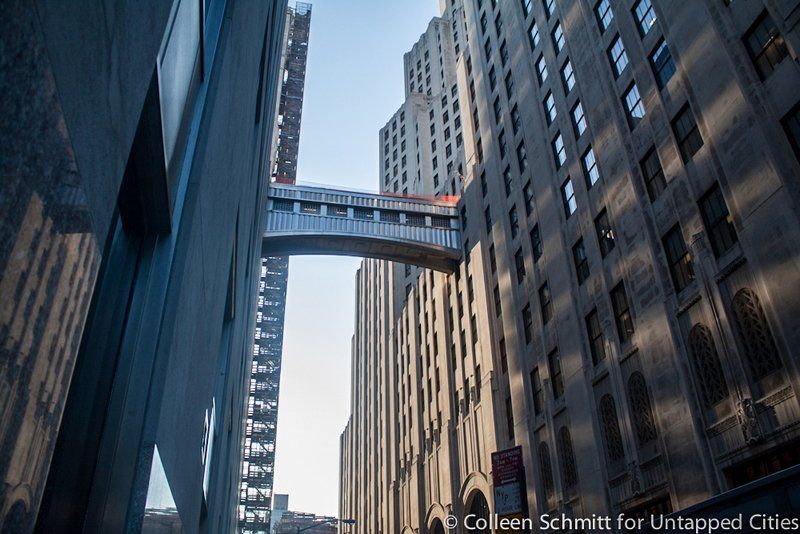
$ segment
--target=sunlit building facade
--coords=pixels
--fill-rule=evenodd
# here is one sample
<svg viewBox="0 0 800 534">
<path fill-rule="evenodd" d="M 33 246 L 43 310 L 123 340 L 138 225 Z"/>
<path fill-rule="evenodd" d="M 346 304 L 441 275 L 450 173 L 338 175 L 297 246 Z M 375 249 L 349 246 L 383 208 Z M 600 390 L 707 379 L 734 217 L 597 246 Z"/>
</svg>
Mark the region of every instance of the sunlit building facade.
<svg viewBox="0 0 800 534">
<path fill-rule="evenodd" d="M 408 185 L 408 193 L 459 193 L 465 256 L 457 272 L 449 275 L 367 260 L 357 275 L 356 330 L 353 343 L 352 416 L 341 438 L 340 516 L 357 518 L 354 532 L 440 531 L 445 515 L 485 514 L 493 509 L 490 453 L 517 445 L 523 448 L 529 514 L 562 513 L 569 517 L 617 514 L 645 517 L 692 508 L 692 514 L 733 505 L 723 493 L 732 489 L 778 502 L 786 476 L 796 475 L 800 461 L 799 347 L 800 343 L 800 226 L 798 218 L 800 134 L 798 2 L 610 0 L 448 0 L 441 3 L 440 31 L 448 34 L 457 82 L 458 112 L 464 162 L 461 186 L 436 190 L 433 159 L 411 157 L 421 185 Z M 395 190 L 392 128 L 397 115 L 380 132 L 381 188 L 403 192 L 402 172 Z M 406 104 L 430 97 L 407 53 L 405 61 Z M 444 121 L 442 107 L 428 111 L 428 120 Z M 439 50 L 429 52 L 434 73 Z"/>
</svg>

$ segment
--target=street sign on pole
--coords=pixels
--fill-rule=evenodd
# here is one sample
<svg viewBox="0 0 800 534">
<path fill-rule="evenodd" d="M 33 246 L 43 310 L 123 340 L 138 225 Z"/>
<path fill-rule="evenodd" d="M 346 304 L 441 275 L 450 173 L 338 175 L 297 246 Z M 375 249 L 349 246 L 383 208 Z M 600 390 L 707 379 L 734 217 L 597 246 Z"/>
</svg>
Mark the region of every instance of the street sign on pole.
<svg viewBox="0 0 800 534">
<path fill-rule="evenodd" d="M 525 473 L 521 445 L 512 448 L 492 453 L 492 472 L 495 513 L 498 518 L 522 518 L 527 517 L 527 501 L 526 494 Z"/>
</svg>

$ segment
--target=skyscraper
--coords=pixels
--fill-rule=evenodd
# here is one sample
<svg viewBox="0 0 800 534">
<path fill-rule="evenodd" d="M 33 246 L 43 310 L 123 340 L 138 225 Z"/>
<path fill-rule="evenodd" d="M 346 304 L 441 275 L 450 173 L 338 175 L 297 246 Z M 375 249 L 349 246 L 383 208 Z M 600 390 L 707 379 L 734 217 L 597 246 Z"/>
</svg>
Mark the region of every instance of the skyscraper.
<svg viewBox="0 0 800 534">
<path fill-rule="evenodd" d="M 495 510 L 491 453 L 521 446 L 526 485 L 523 495 L 530 517 L 559 513 L 571 517 L 618 514 L 645 517 L 694 507 L 692 513 L 736 507 L 734 500 L 709 498 L 738 487 L 747 500 L 757 494 L 775 504 L 786 498 L 785 479 L 800 470 L 798 322 L 800 226 L 797 213 L 800 140 L 797 54 L 800 38 L 794 18 L 799 3 L 545 0 L 445 0 L 439 5 L 453 45 L 442 50 L 456 65 L 458 108 L 447 113 L 460 121 L 465 163 L 461 203 L 464 261 L 452 276 L 366 260 L 357 276 L 357 323 L 353 347 L 352 416 L 342 436 L 341 517 L 358 517 L 355 532 L 441 531 L 445 516 L 486 515 Z M 435 170 L 450 160 L 431 153 L 421 125 L 408 130 L 421 191 L 433 190 Z M 407 104 L 428 96 L 428 76 L 440 61 L 437 48 L 418 64 L 405 61 Z M 395 188 L 393 129 L 381 129 L 381 188 Z M 428 111 L 429 119 L 444 120 L 442 107 Z"/>
<path fill-rule="evenodd" d="M 258 303 L 245 432 L 239 512 L 239 525 L 244 533 L 268 532 L 270 524 L 270 504 L 272 500 L 280 378 L 289 258 L 285 257 L 262 256 L 258 295 Z M 292 8 L 288 8 L 284 48 L 284 72 L 276 124 L 276 149 L 270 179 L 281 183 L 294 183 L 296 179 L 298 152 L 311 16 L 311 4 L 299 2 Z"/>
</svg>

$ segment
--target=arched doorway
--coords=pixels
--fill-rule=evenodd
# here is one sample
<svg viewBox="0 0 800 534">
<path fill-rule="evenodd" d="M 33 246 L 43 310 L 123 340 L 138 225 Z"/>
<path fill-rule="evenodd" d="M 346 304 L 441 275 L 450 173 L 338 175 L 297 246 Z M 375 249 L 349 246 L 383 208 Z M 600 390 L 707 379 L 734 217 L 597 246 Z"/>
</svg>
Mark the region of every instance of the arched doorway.
<svg viewBox="0 0 800 534">
<path fill-rule="evenodd" d="M 487 534 L 491 534 L 489 519 L 490 515 L 488 502 L 483 494 L 480 490 L 476 490 L 471 498 L 468 508 L 467 516 L 469 516 L 469 523 L 472 528 L 470 532 L 478 532 Z M 465 525 L 467 520 L 465 516 Z"/>
<path fill-rule="evenodd" d="M 442 522 L 437 518 L 438 519 L 434 519 L 429 530 L 430 534 L 445 534 L 445 531 Z"/>
</svg>

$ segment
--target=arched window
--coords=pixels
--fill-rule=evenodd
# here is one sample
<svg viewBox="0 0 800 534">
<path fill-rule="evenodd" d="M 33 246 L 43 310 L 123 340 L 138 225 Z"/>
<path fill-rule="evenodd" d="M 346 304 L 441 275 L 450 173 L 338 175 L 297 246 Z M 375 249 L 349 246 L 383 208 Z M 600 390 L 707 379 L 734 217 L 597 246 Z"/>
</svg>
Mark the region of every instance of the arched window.
<svg viewBox="0 0 800 534">
<path fill-rule="evenodd" d="M 610 463 L 616 462 L 620 460 L 624 457 L 624 452 L 620 430 L 614 401 L 610 394 L 606 394 L 600 399 L 599 406 L 600 420 L 607 457 Z"/>
<path fill-rule="evenodd" d="M 558 439 L 559 457 L 563 483 L 566 489 L 574 487 L 577 482 L 577 472 L 570 433 L 568 427 L 562 427 L 559 432 Z"/>
<path fill-rule="evenodd" d="M 638 445 L 642 446 L 656 439 L 657 437 L 657 431 L 650 403 L 647 387 L 643 375 L 638 372 L 634 372 L 630 377 L 628 381 L 628 396 L 636 434 Z"/>
<path fill-rule="evenodd" d="M 430 530 L 431 534 L 445 534 L 445 532 L 441 521 L 438 518 L 434 520 Z"/>
<path fill-rule="evenodd" d="M 473 515 L 475 519 L 483 519 L 487 520 L 487 528 L 483 529 L 473 529 L 473 532 L 479 532 L 487 534 L 491 534 L 491 530 L 488 526 L 489 514 L 489 507 L 486 499 L 481 491 L 476 491 L 473 496 L 470 504 L 468 513 Z"/>
<path fill-rule="evenodd" d="M 540 473 L 542 480 L 542 486 L 545 493 L 548 497 L 552 494 L 554 487 L 553 477 L 550 458 L 549 448 L 545 442 L 540 442 L 539 449 L 539 461 Z"/>
<path fill-rule="evenodd" d="M 753 378 L 758 380 L 783 367 L 777 351 L 776 345 L 757 295 L 750 288 L 742 288 L 734 297 L 732 303 L 732 309 L 740 339 L 745 351 Z"/>
<path fill-rule="evenodd" d="M 689 342 L 695 373 L 698 379 L 702 399 L 706 406 L 710 407 L 725 399 L 728 395 L 728 390 L 723 371 L 711 332 L 705 325 L 697 323 L 692 329 L 689 336 Z"/>
</svg>

